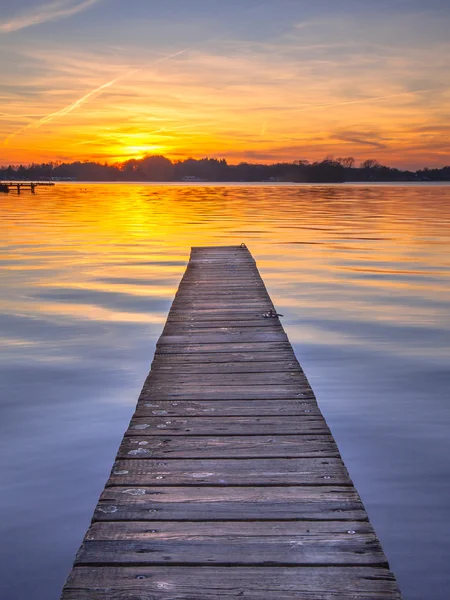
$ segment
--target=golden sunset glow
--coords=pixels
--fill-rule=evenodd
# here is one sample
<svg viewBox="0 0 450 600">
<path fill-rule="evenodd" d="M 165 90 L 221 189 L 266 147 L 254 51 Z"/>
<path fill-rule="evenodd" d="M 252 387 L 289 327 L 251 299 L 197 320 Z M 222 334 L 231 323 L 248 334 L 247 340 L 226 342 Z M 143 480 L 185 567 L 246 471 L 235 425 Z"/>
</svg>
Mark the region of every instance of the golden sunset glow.
<svg viewBox="0 0 450 600">
<path fill-rule="evenodd" d="M 136 2 L 137 16 L 114 17 L 118 4 L 111 2 L 111 14 L 105 15 L 105 1 L 62 1 L 40 7 L 13 11 L 0 28 L 0 48 L 6 59 L 1 66 L 1 164 L 65 160 L 121 161 L 161 153 L 172 159 L 212 156 L 235 162 L 245 160 L 264 162 L 320 159 L 328 155 L 355 157 L 357 161 L 370 157 L 394 166 L 441 166 L 448 162 L 450 87 L 446 79 L 450 58 L 450 46 L 438 14 L 424 11 L 396 12 L 395 7 L 387 14 L 343 14 L 322 13 L 286 2 L 286 11 L 274 11 L 270 3 L 252 3 L 244 10 L 232 1 L 227 9 L 198 13 L 195 3 L 181 14 L 149 13 L 142 2 Z M 209 24 L 200 35 L 198 21 Z M 261 27 L 253 28 L 255 18 Z"/>
</svg>

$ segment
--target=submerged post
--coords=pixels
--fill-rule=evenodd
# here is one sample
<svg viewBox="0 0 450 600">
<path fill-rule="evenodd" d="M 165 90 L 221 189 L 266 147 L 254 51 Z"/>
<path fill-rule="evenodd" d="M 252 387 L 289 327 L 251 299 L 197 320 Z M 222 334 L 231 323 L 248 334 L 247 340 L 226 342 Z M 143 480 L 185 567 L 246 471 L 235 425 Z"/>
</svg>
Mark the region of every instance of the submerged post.
<svg viewBox="0 0 450 600">
<path fill-rule="evenodd" d="M 191 258 L 171 308 L 134 415 L 122 441 L 114 466 L 64 589 L 62 600 L 150 599 L 223 600 L 240 597 L 261 600 L 311 599 L 368 600 L 399 600 L 400 594 L 383 552 L 302 369 L 298 363 L 249 250 L 243 246 L 192 248 Z"/>
</svg>

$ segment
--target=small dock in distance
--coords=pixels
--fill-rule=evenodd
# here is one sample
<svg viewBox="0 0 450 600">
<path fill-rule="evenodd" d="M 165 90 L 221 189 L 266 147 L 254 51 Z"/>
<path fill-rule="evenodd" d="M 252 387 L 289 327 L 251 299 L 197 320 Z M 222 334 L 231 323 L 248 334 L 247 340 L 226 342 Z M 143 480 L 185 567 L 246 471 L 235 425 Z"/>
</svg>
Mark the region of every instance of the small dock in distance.
<svg viewBox="0 0 450 600">
<path fill-rule="evenodd" d="M 0 181 L 0 192 L 7 193 L 12 189 L 17 191 L 17 194 L 20 194 L 22 189 L 28 189 L 34 194 L 37 187 L 50 187 L 55 185 L 55 182 L 38 182 L 30 181 L 10 182 Z"/>
<path fill-rule="evenodd" d="M 250 252 L 245 246 L 192 248 L 190 260 L 158 342 L 152 366 L 108 480 L 63 591 L 62 600 L 228 600 L 246 597 L 253 600 L 400 600 L 400 592 L 360 498 L 350 478 L 307 379 L 296 358 Z"/>
</svg>

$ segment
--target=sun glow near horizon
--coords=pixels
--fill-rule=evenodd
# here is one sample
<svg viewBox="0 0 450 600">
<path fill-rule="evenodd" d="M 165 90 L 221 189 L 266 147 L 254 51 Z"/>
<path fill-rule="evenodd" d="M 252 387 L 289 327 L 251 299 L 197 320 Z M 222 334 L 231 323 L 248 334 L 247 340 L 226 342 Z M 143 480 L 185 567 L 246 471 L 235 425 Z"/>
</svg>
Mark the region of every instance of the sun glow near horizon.
<svg viewBox="0 0 450 600">
<path fill-rule="evenodd" d="M 166 148 L 162 146 L 154 145 L 144 145 L 140 146 L 123 146 L 116 149 L 111 147 L 112 159 L 119 163 L 134 159 L 134 160 L 138 160 L 142 159 L 147 156 L 157 154 L 164 154 Z"/>
</svg>

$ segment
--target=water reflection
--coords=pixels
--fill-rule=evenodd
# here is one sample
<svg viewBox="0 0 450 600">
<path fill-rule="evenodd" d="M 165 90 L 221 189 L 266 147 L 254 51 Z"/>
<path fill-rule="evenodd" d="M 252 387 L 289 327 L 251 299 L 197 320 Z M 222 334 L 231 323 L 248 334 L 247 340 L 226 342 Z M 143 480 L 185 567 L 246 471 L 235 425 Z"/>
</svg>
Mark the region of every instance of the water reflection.
<svg viewBox="0 0 450 600">
<path fill-rule="evenodd" d="M 446 522 L 450 486 L 446 482 L 450 416 L 448 363 L 450 332 L 449 290 L 450 186 L 162 186 L 156 185 L 59 185 L 32 196 L 11 194 L 0 199 L 0 328 L 1 446 L 2 456 L 1 536 L 4 549 L 1 598 L 57 598 L 108 472 L 131 413 L 192 245 L 247 243 L 253 253 L 301 361 L 317 393 L 318 398 L 399 579 L 406 600 L 445 600 L 449 581 L 444 559 L 450 548 L 442 523 Z"/>
</svg>

